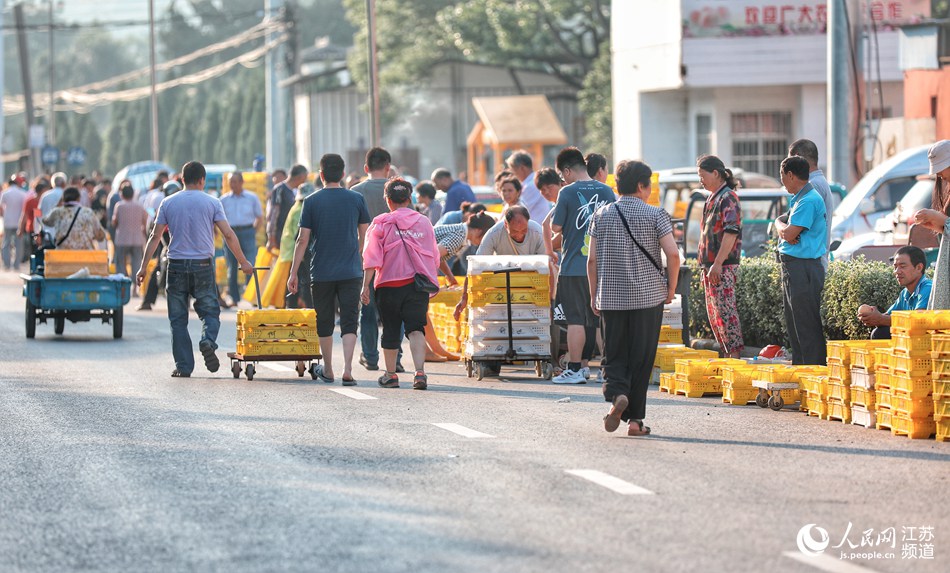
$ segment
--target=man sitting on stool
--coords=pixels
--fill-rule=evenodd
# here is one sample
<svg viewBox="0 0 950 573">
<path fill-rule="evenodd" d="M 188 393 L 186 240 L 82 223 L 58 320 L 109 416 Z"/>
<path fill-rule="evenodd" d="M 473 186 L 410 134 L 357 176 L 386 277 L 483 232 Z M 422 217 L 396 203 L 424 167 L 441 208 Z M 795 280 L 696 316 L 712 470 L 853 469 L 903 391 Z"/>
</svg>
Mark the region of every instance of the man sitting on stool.
<svg viewBox="0 0 950 573">
<path fill-rule="evenodd" d="M 881 313 L 877 308 L 869 305 L 862 305 L 858 310 L 858 317 L 864 325 L 875 328 L 871 334 L 871 339 L 890 339 L 891 311 L 926 310 L 930 296 L 932 281 L 924 275 L 927 264 L 925 254 L 920 248 L 913 246 L 905 246 L 898 249 L 892 259 L 895 276 L 900 286 L 904 287 L 897 300 L 885 313 Z"/>
</svg>

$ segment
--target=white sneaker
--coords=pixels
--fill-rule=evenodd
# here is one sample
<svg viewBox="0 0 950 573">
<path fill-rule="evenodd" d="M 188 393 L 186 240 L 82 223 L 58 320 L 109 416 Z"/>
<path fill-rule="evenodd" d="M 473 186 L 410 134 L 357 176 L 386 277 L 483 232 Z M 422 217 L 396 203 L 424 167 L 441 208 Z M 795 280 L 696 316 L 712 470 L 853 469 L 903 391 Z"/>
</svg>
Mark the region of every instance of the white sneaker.
<svg viewBox="0 0 950 573">
<path fill-rule="evenodd" d="M 580 372 L 583 376 L 585 380 L 590 380 L 591 374 L 590 368 L 588 367 L 582 367 Z"/>
<path fill-rule="evenodd" d="M 595 380 L 596 383 L 602 384 L 606 382 L 605 374 L 605 370 L 603 367 L 599 369 L 597 376 Z"/>
<path fill-rule="evenodd" d="M 566 368 L 558 377 L 553 378 L 552 382 L 555 384 L 585 384 L 586 382 L 582 372 L 576 372 Z"/>
</svg>

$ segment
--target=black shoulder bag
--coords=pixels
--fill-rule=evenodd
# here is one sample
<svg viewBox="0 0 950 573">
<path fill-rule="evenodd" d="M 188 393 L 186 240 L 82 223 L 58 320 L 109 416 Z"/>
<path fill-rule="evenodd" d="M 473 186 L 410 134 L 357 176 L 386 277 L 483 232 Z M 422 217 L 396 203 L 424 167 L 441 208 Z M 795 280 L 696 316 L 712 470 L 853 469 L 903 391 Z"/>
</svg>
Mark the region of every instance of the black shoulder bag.
<svg viewBox="0 0 950 573">
<path fill-rule="evenodd" d="M 616 212 L 617 212 L 628 234 L 635 245 L 660 273 L 663 274 L 662 268 L 653 257 L 634 237 L 627 221 L 616 202 L 615 204 Z"/>
<path fill-rule="evenodd" d="M 424 274 L 417 272 L 416 271 L 413 278 L 415 291 L 431 294 L 439 292 L 439 286 L 435 284 Z M 402 234 L 403 230 L 401 229 L 394 222 L 394 227 L 397 229 L 398 235 L 408 256 L 411 264 L 412 263 L 411 252 L 410 252 Z"/>
</svg>

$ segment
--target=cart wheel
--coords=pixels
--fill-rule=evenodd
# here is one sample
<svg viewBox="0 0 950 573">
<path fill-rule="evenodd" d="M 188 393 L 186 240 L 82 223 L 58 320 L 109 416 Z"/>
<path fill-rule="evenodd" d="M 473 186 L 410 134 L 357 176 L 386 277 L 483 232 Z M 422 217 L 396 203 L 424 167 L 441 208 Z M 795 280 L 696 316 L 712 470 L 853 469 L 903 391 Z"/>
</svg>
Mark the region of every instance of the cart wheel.
<svg viewBox="0 0 950 573">
<path fill-rule="evenodd" d="M 36 308 L 27 298 L 26 305 L 25 319 L 26 335 L 27 339 L 32 339 L 35 337 L 36 323 Z"/>
<path fill-rule="evenodd" d="M 487 375 L 488 369 L 487 364 L 479 362 L 475 364 L 476 374 L 476 380 L 481 381 Z"/>
<path fill-rule="evenodd" d="M 112 314 L 113 338 L 118 339 L 122 338 L 123 334 L 124 311 L 123 307 L 119 307 L 113 310 Z"/>
<path fill-rule="evenodd" d="M 296 366 L 296 371 L 298 375 L 298 377 L 303 377 L 307 370 L 305 363 L 302 361 L 297 361 Z"/>
<path fill-rule="evenodd" d="M 545 362 L 542 368 L 543 371 L 542 374 L 543 379 L 547 380 L 551 380 L 553 377 L 553 373 L 554 369 L 553 365 L 549 362 Z"/>
<path fill-rule="evenodd" d="M 57 335 L 62 335 L 64 331 L 66 317 L 63 315 L 56 315 L 54 318 L 54 333 Z"/>
<path fill-rule="evenodd" d="M 309 368 L 309 372 L 312 380 L 316 380 L 318 377 L 318 371 L 319 365 L 316 363 L 312 363 Z"/>
<path fill-rule="evenodd" d="M 535 372 L 538 377 L 542 377 L 543 373 L 542 363 L 540 360 L 535 362 Z"/>
<path fill-rule="evenodd" d="M 237 379 L 240 377 L 242 370 L 240 363 L 235 361 L 232 365 L 231 370 L 233 377 L 233 378 Z"/>
<path fill-rule="evenodd" d="M 253 380 L 256 370 L 254 364 L 248 363 L 245 368 L 245 374 L 248 381 Z"/>
<path fill-rule="evenodd" d="M 767 408 L 768 406 L 769 397 L 767 393 L 760 390 L 756 396 L 755 401 L 756 405 L 762 408 Z"/>
<path fill-rule="evenodd" d="M 564 353 L 566 354 L 561 355 L 558 361 L 559 365 L 562 370 L 566 370 L 568 366 L 569 360 L 568 354 Z"/>
<path fill-rule="evenodd" d="M 465 375 L 469 377 L 470 378 L 475 374 L 475 370 L 474 368 L 471 360 L 465 360 Z"/>
<path fill-rule="evenodd" d="M 784 401 L 780 394 L 776 394 L 769 397 L 768 402 L 768 407 L 775 411 L 780 411 L 784 405 Z"/>
</svg>

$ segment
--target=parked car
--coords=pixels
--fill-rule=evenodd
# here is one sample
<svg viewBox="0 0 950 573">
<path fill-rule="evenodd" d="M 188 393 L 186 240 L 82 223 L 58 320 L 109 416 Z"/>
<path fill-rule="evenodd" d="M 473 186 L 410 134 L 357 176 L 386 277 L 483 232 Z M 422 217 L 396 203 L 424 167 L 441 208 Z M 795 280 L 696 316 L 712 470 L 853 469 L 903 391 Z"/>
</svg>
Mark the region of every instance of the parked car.
<svg viewBox="0 0 950 573">
<path fill-rule="evenodd" d="M 693 191 L 702 190 L 702 188 L 696 167 L 684 167 L 658 171 L 660 190 L 660 205 L 675 219 L 683 219 L 686 215 L 687 207 L 691 199 Z M 781 182 L 773 177 L 753 172 L 746 172 L 741 169 L 735 169 L 733 173 L 740 183 L 740 189 L 751 189 L 782 188 Z"/>
<path fill-rule="evenodd" d="M 835 211 L 832 221 L 832 241 L 839 240 L 843 241 L 862 234 L 874 231 L 876 221 L 890 213 L 916 183 L 918 176 L 928 173 L 929 167 L 927 156 L 929 146 L 922 146 L 903 151 L 869 171 L 854 187 L 847 195 Z"/>
<path fill-rule="evenodd" d="M 769 228 L 771 224 L 778 216 L 787 211 L 790 196 L 783 188 L 769 189 L 741 189 L 737 191 L 742 211 L 742 256 L 756 256 L 764 253 L 766 245 L 770 239 Z M 699 240 L 701 235 L 703 207 L 711 192 L 703 190 L 697 190 L 692 193 L 683 220 L 677 223 L 674 234 L 680 244 L 684 255 L 693 258 L 697 257 Z"/>
<path fill-rule="evenodd" d="M 148 191 L 149 187 L 160 171 L 165 171 L 170 174 L 176 172 L 173 168 L 162 162 L 148 161 L 142 161 L 127 166 L 119 170 L 115 176 L 113 182 L 113 188 L 118 190 L 120 182 L 126 179 L 130 180 L 137 194 L 143 194 Z"/>
</svg>

